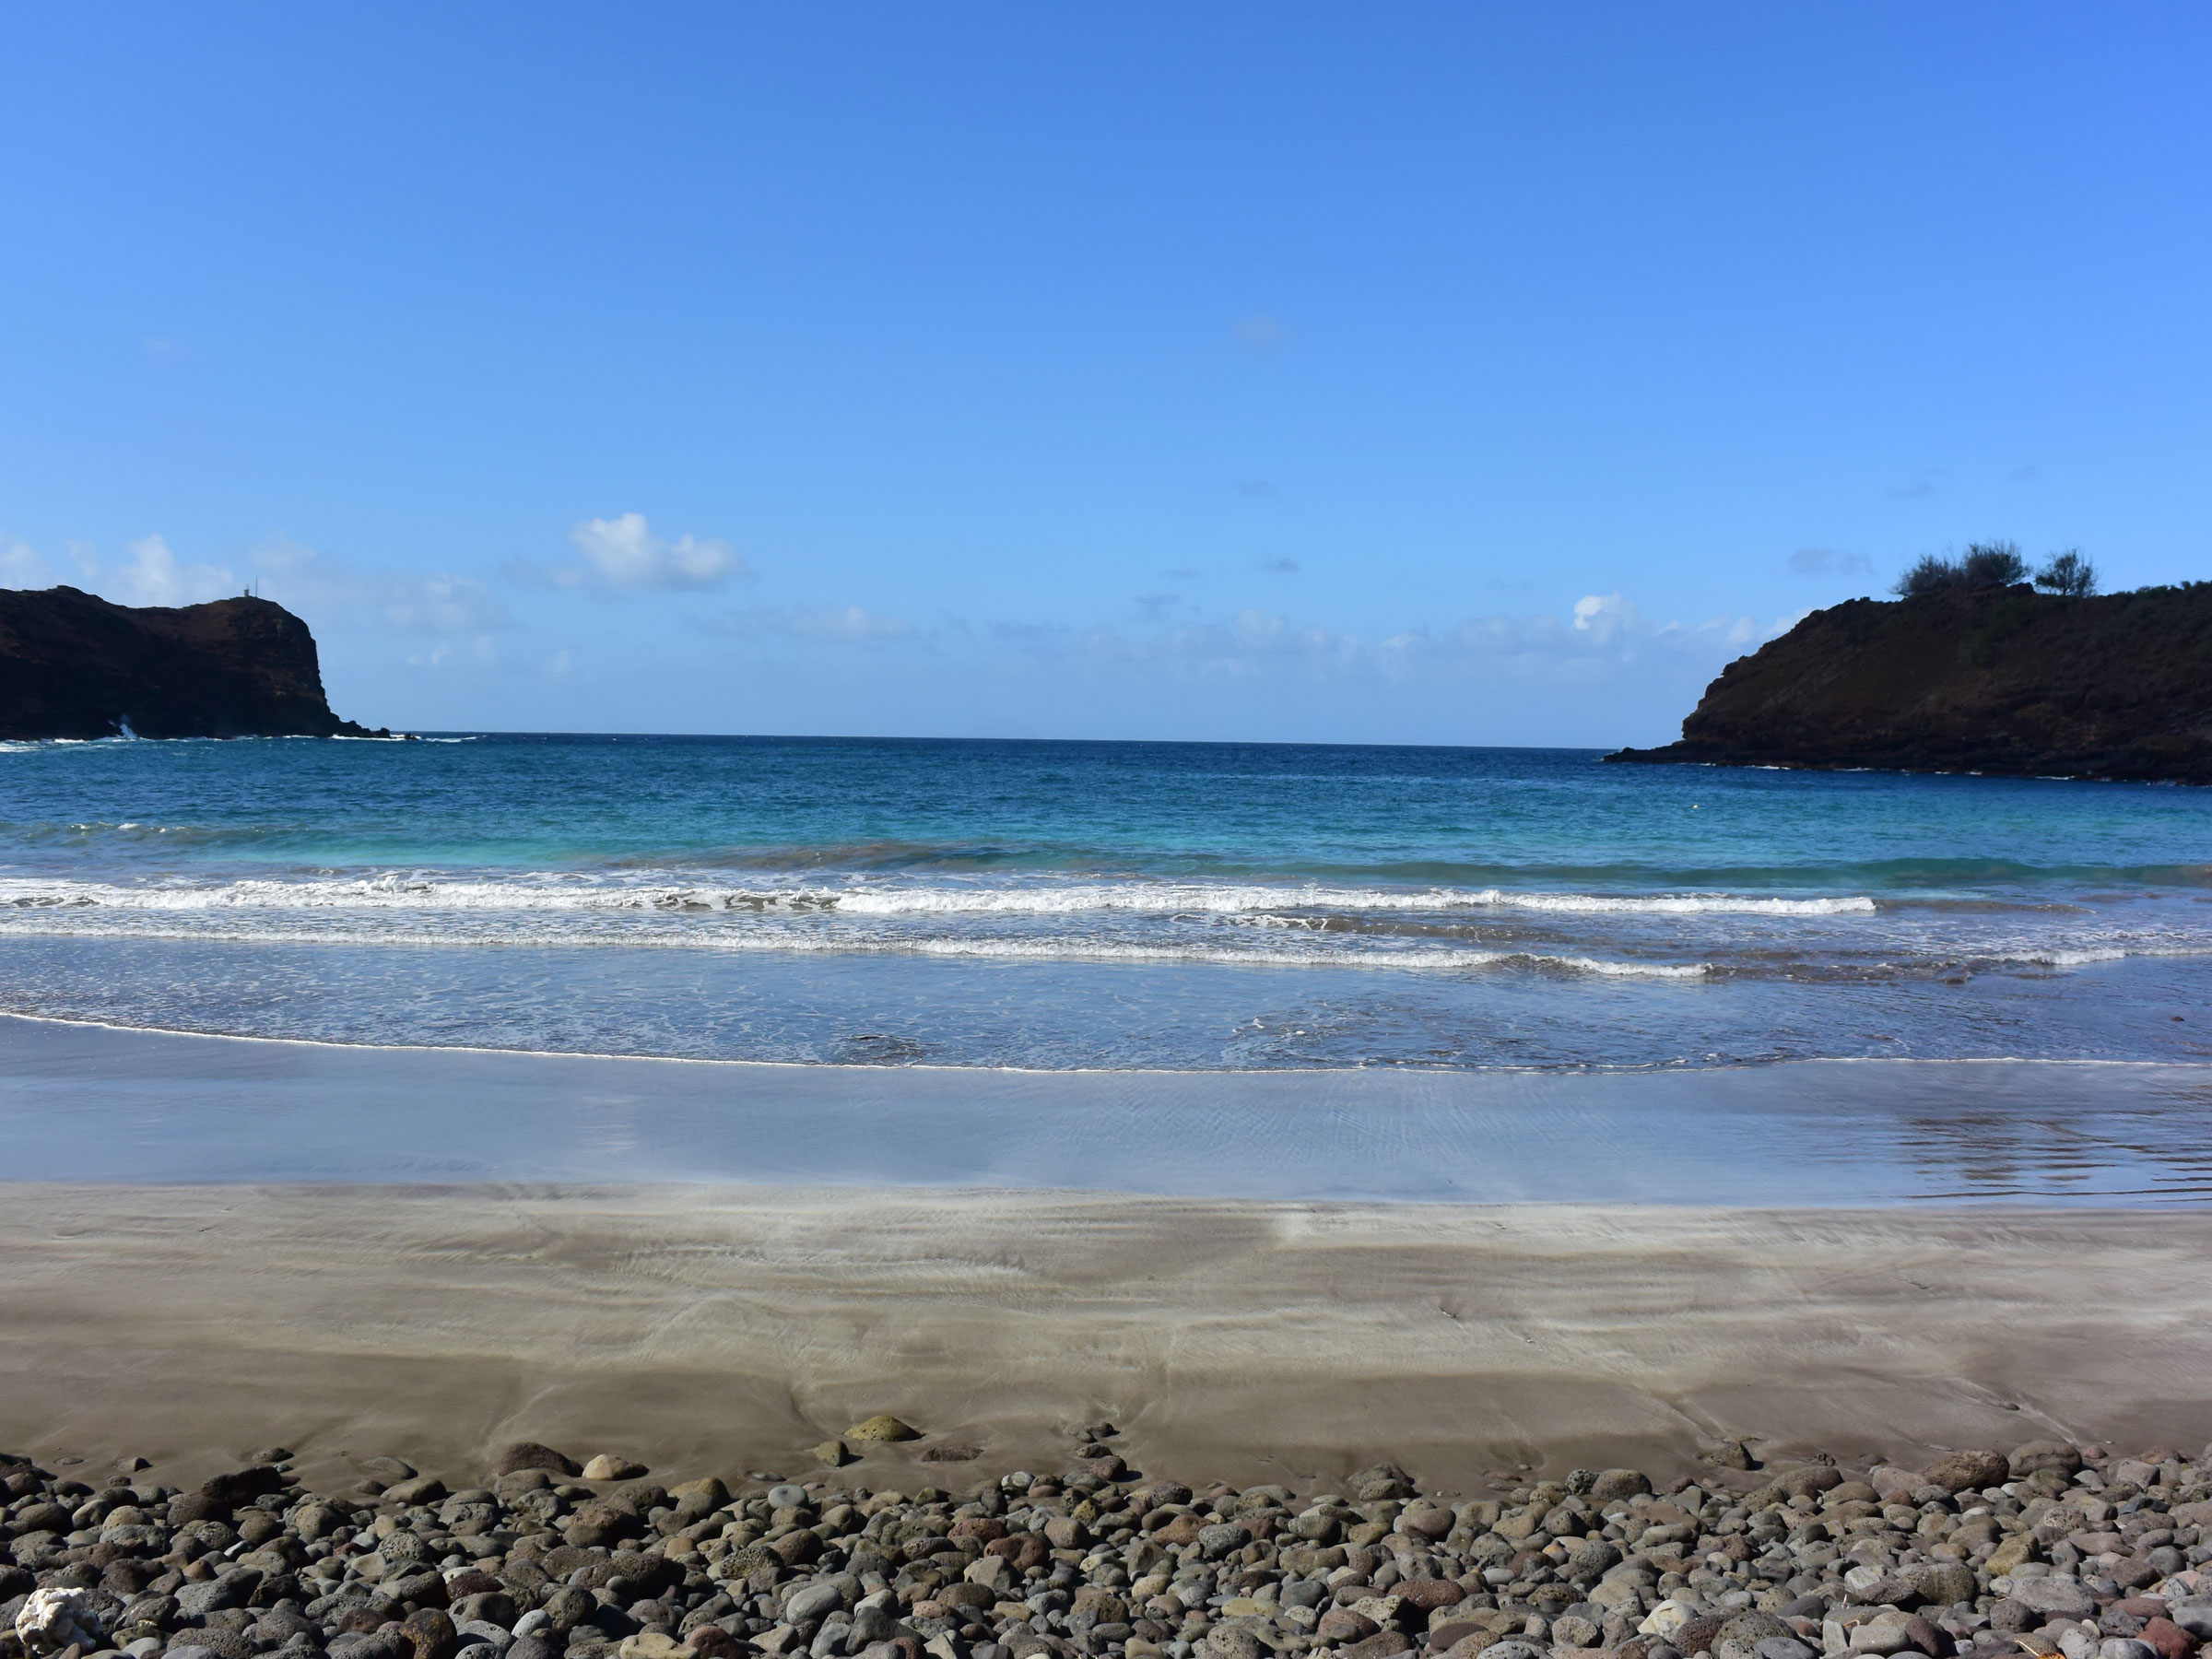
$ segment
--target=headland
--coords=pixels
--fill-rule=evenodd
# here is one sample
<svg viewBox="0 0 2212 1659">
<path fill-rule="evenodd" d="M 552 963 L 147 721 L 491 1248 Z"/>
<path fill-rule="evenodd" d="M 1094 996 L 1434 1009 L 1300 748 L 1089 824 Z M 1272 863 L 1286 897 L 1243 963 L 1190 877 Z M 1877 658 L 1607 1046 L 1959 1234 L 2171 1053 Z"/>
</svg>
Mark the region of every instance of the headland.
<svg viewBox="0 0 2212 1659">
<path fill-rule="evenodd" d="M 330 710 L 322 683 L 316 644 L 306 622 L 271 601 L 245 596 L 180 607 L 124 607 L 66 585 L 45 590 L 0 590 L 0 740 L 95 739 L 125 735 L 146 737 L 391 736 L 341 719 Z"/>
<path fill-rule="evenodd" d="M 2094 596 L 2041 594 L 2026 584 L 1990 589 L 1954 588 L 1892 602 L 1861 598 L 1812 613 L 1784 635 L 1728 665 L 1684 722 L 1681 740 L 1660 748 L 1619 750 L 1610 760 L 1840 770 L 1869 769 L 2212 783 L 2212 582 Z"/>
</svg>

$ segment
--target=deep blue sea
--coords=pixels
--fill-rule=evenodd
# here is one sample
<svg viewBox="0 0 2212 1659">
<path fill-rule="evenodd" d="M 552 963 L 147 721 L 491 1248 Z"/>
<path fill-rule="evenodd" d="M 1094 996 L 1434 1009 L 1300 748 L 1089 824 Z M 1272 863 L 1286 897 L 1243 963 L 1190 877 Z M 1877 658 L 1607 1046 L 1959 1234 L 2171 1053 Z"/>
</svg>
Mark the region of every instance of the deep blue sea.
<svg viewBox="0 0 2212 1659">
<path fill-rule="evenodd" d="M 2212 791 L 2049 781 L 1610 766 L 1585 750 L 469 735 L 411 743 L 286 741 L 0 745 L 0 1010 L 181 1030 L 621 1054 L 1063 1068 L 1718 1066 L 1817 1057 L 2203 1059 L 2212 1054 Z"/>
</svg>

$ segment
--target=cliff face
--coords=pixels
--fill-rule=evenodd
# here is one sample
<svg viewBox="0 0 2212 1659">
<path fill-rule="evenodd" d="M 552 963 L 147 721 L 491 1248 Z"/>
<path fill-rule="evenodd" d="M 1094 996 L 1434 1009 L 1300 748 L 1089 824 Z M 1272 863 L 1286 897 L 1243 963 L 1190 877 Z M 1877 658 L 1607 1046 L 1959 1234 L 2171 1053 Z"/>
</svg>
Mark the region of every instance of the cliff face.
<svg viewBox="0 0 2212 1659">
<path fill-rule="evenodd" d="M 1766 765 L 1822 769 L 1868 768 L 2212 782 L 2212 582 L 2078 599 L 2039 594 L 2027 587 L 1938 594 L 1893 603 L 1859 599 L 1809 616 L 1787 634 L 1728 666 L 1684 723 L 1681 741 L 1663 748 L 1620 751 L 1609 760 Z"/>
<path fill-rule="evenodd" d="M 119 606 L 70 586 L 37 591 L 0 590 L 0 738 L 104 738 L 127 728 L 140 736 L 377 735 L 332 714 L 322 687 L 316 646 L 306 623 L 272 602 L 244 597 L 176 608 Z"/>
</svg>

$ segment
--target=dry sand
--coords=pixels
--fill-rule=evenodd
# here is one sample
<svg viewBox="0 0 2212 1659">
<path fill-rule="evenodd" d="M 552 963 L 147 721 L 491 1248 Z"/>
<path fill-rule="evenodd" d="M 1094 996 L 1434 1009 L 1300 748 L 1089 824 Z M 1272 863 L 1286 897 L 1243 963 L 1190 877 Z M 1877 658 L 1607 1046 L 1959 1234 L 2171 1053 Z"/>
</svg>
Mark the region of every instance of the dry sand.
<svg viewBox="0 0 2212 1659">
<path fill-rule="evenodd" d="M 1687 1465 L 1699 1436 L 1723 1432 L 1859 1456 L 2065 1434 L 2134 1443 L 2212 1438 L 2212 1214 L 2018 1210 L 1759 1211 L 1594 1206 L 1457 1206 L 1221 1202 L 1090 1194 L 707 1188 L 88 1186 L 0 1186 L 0 1447 L 99 1465 L 135 1453 L 180 1480 L 273 1441 L 299 1451 L 310 1479 L 339 1481 L 354 1458 L 390 1451 L 441 1473 L 474 1473 L 488 1449 L 514 1437 L 631 1454 L 667 1473 L 803 1468 L 806 1446 L 885 1408 L 931 1431 L 917 1447 L 873 1453 L 852 1477 L 906 1488 L 1064 1459 L 1068 1428 L 1103 1414 L 1123 1426 L 1131 1464 L 1168 1474 L 1311 1484 L 1387 1456 L 1440 1487 L 1466 1489 L 1500 1466 Z M 927 1447 L 980 1448 L 972 1464 L 922 1465 Z"/>
</svg>

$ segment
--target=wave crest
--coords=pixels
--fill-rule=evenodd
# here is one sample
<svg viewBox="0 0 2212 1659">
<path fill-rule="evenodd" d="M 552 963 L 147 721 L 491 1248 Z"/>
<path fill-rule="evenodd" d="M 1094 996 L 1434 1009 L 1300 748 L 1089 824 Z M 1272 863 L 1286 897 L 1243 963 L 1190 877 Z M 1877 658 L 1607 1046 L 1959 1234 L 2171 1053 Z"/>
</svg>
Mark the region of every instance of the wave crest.
<svg viewBox="0 0 2212 1659">
<path fill-rule="evenodd" d="M 0 879 L 0 905 L 20 908 L 102 908 L 129 910 L 338 909 L 452 911 L 599 910 L 685 912 L 828 912 L 871 917 L 1078 915 L 1083 913 L 1265 915 L 1301 911 L 1322 912 L 1515 911 L 1572 914 L 1723 915 L 1818 917 L 1874 913 L 1876 901 L 1865 896 L 1803 899 L 1721 893 L 1636 895 L 1433 888 L 1404 890 L 1314 885 L 1215 884 L 1126 881 L 972 885 L 746 886 L 609 881 L 604 877 L 538 873 L 515 877 L 470 879 L 394 871 L 359 877 L 131 885 L 68 880 Z"/>
</svg>

